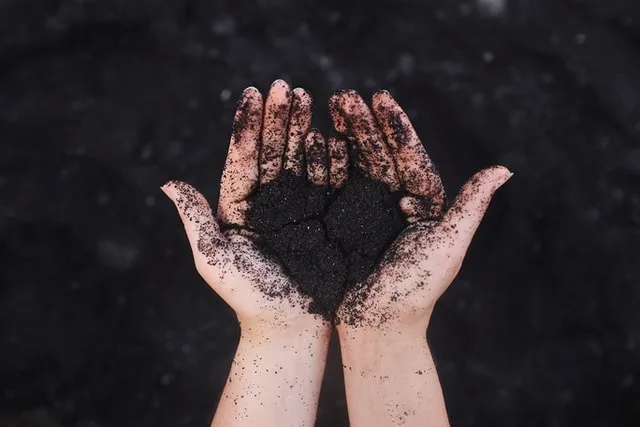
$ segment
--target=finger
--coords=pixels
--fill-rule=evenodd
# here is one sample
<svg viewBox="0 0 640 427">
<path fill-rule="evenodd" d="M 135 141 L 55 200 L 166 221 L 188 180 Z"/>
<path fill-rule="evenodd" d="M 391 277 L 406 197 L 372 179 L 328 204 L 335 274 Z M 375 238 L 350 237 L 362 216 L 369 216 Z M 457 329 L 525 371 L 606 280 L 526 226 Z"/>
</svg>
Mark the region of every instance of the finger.
<svg viewBox="0 0 640 427">
<path fill-rule="evenodd" d="M 248 87 L 243 93 L 237 107 L 234 119 L 232 136 L 230 142 L 225 166 L 221 180 L 221 187 L 218 208 L 218 216 L 221 222 L 228 225 L 246 226 L 246 217 L 249 206 L 247 199 L 253 190 L 257 187 L 259 179 L 258 174 L 259 145 L 263 112 L 263 97 L 255 87 Z"/>
<path fill-rule="evenodd" d="M 318 130 L 312 129 L 305 138 L 305 153 L 307 168 L 308 179 L 313 185 L 324 186 L 328 185 L 327 152 L 327 148 L 325 140 Z"/>
<path fill-rule="evenodd" d="M 329 100 L 329 109 L 330 115 L 332 119 L 333 125 L 335 130 L 340 134 L 346 135 L 348 132 L 348 124 L 344 115 L 341 111 L 340 106 L 339 99 L 347 91 L 341 90 L 336 90 L 332 95 Z"/>
<path fill-rule="evenodd" d="M 385 142 L 382 134 L 378 128 L 373 114 L 357 92 L 352 90 L 336 93 L 337 113 L 343 116 L 338 121 L 345 134 L 352 137 L 366 160 L 367 169 L 364 170 L 371 178 L 384 184 L 392 191 L 398 190 L 400 186 L 391 152 Z"/>
<path fill-rule="evenodd" d="M 281 170 L 284 151 L 286 144 L 286 139 L 292 95 L 291 90 L 288 84 L 282 80 L 276 80 L 271 87 L 265 104 L 265 108 L 262 132 L 262 144 L 260 152 L 260 184 L 265 184 L 272 181 L 277 177 Z"/>
<path fill-rule="evenodd" d="M 228 242 L 220 230 L 217 222 L 205 197 L 189 184 L 178 181 L 170 181 L 161 187 L 162 191 L 173 201 L 182 220 L 189 243 L 191 247 L 196 267 L 198 271 L 206 280 L 210 280 L 212 267 L 220 267 L 221 258 L 223 258 L 228 246 Z"/>
<path fill-rule="evenodd" d="M 338 102 L 341 95 L 344 91 L 335 91 L 333 95 L 330 97 L 329 104 L 329 110 L 333 125 L 336 132 L 353 141 L 353 136 L 348 134 L 350 128 L 345 117 L 342 113 Z M 367 159 L 364 155 L 358 144 L 352 143 L 350 144 L 351 152 L 351 160 L 356 167 L 362 171 L 368 171 L 368 166 Z"/>
<path fill-rule="evenodd" d="M 312 115 L 311 109 L 312 105 L 312 98 L 303 88 L 295 88 L 293 93 L 287 143 L 284 158 L 284 169 L 292 172 L 296 175 L 301 175 L 304 168 L 304 139 L 310 128 Z"/>
<path fill-rule="evenodd" d="M 412 125 L 407 115 L 387 91 L 381 91 L 374 94 L 372 104 L 374 113 L 394 157 L 398 175 L 402 188 L 416 197 L 410 204 L 414 210 L 406 214 L 424 219 L 439 218 L 443 213 L 446 201 L 445 191 L 441 178 Z"/>
<path fill-rule="evenodd" d="M 453 203 L 446 212 L 440 224 L 440 228 L 453 241 L 453 248 L 459 255 L 464 255 L 486 211 L 494 193 L 500 187 L 513 175 L 508 169 L 502 166 L 495 166 L 477 172 L 463 187 Z"/>
<path fill-rule="evenodd" d="M 349 161 L 346 141 L 343 138 L 331 137 L 328 140 L 329 168 L 329 177 L 330 185 L 334 188 L 339 188 L 343 187 L 348 177 L 348 163 Z"/>
</svg>

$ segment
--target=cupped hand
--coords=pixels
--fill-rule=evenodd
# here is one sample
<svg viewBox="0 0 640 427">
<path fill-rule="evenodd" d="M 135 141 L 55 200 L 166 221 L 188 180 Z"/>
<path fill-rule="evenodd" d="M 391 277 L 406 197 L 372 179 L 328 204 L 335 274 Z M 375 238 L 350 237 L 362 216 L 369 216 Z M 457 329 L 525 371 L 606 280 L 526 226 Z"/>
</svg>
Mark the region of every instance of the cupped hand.
<svg viewBox="0 0 640 427">
<path fill-rule="evenodd" d="M 400 191 L 405 193 L 399 204 L 409 224 L 385 253 L 375 271 L 364 281 L 347 293 L 337 315 L 337 323 L 344 327 L 385 328 L 392 326 L 421 329 L 426 327 L 435 303 L 457 275 L 469 245 L 495 191 L 511 177 L 511 172 L 503 166 L 494 166 L 476 173 L 463 187 L 451 205 L 447 208 L 444 188 L 440 177 L 407 116 L 387 91 L 380 91 L 373 96 L 372 111 L 355 91 L 338 91 L 330 99 L 330 110 L 335 130 L 347 139 L 355 165 L 373 179 L 383 183 L 392 191 Z"/>
<path fill-rule="evenodd" d="M 328 328 L 328 323 L 318 316 L 307 313 L 310 299 L 300 294 L 297 286 L 287 275 L 275 257 L 271 257 L 259 248 L 260 236 L 249 229 L 247 218 L 251 205 L 251 194 L 261 185 L 271 182 L 285 169 L 301 176 L 306 164 L 308 179 L 315 183 L 328 181 L 328 173 L 326 165 L 327 146 L 320 132 L 310 130 L 312 101 L 310 95 L 301 88 L 292 90 L 284 81 L 274 82 L 264 103 L 260 92 L 252 86 L 243 92 L 236 110 L 226 164 L 223 171 L 217 217 L 213 213 L 205 197 L 189 184 L 173 180 L 161 188 L 175 204 L 185 227 L 197 270 L 203 278 L 235 311 L 243 329 L 271 327 L 279 330 L 305 328 L 312 324 L 323 330 Z"/>
</svg>

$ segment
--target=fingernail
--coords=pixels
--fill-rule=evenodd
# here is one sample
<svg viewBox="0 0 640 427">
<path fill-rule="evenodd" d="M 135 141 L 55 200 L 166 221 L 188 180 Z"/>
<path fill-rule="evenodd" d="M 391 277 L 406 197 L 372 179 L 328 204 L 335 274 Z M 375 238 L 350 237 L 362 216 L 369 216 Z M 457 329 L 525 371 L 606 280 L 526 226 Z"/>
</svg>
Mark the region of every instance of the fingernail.
<svg viewBox="0 0 640 427">
<path fill-rule="evenodd" d="M 257 93 L 258 89 L 254 86 L 250 86 L 248 87 L 243 90 L 243 94 L 245 94 L 251 91 L 256 91 Z"/>
<path fill-rule="evenodd" d="M 500 187 L 506 183 L 514 174 L 510 170 L 505 167 L 499 167 L 503 169 L 504 169 L 505 173 L 499 178 L 496 181 L 496 185 L 495 187 L 496 189 Z"/>
<path fill-rule="evenodd" d="M 297 88 L 293 89 L 293 93 L 302 98 L 310 98 L 310 94 L 304 89 L 300 87 L 295 87 Z"/>
<path fill-rule="evenodd" d="M 163 193 L 172 200 L 173 200 L 173 193 L 170 188 L 175 187 L 175 182 L 174 180 L 170 180 L 161 186 L 160 188 Z"/>
</svg>

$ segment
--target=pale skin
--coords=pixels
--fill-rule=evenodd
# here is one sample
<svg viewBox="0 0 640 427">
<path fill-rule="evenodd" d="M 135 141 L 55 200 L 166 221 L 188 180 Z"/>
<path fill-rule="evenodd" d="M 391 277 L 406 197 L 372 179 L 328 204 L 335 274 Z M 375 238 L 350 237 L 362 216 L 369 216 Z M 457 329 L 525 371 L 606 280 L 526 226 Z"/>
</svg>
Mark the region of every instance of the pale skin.
<svg viewBox="0 0 640 427">
<path fill-rule="evenodd" d="M 319 132 L 309 129 L 311 121 L 311 97 L 302 89 L 291 90 L 284 81 L 274 81 L 265 102 L 258 89 L 248 88 L 243 92 L 234 120 L 234 129 L 222 178 L 217 217 L 212 211 L 206 199 L 190 185 L 172 180 L 161 188 L 175 204 L 182 219 L 198 271 L 204 279 L 236 312 L 241 328 L 241 337 L 225 387 L 212 422 L 213 427 L 258 426 L 313 426 L 332 325 L 324 319 L 308 312 L 309 299 L 299 293 L 297 287 L 277 262 L 263 255 L 255 243 L 260 237 L 248 228 L 247 214 L 251 206 L 249 197 L 256 188 L 274 180 L 283 169 L 301 175 L 306 165 L 309 180 L 316 183 L 328 183 L 328 169 L 314 161 L 303 161 L 308 149 L 320 150 L 320 156 L 310 156 L 316 159 L 326 159 L 326 144 Z"/>
<path fill-rule="evenodd" d="M 451 206 L 445 210 L 445 192 L 440 178 L 407 116 L 387 91 L 374 94 L 371 111 L 356 91 L 343 91 L 335 93 L 330 102 L 330 110 L 336 131 L 345 136 L 357 156 L 356 164 L 372 178 L 387 185 L 390 189 L 403 191 L 406 195 L 401 201 L 401 208 L 410 223 L 391 246 L 374 272 L 347 295 L 337 314 L 337 326 L 343 359 L 347 400 L 350 422 L 353 427 L 424 426 L 436 427 L 449 425 L 443 394 L 426 337 L 426 332 L 435 303 L 457 275 L 468 247 L 495 191 L 513 175 L 506 168 L 498 166 L 480 171 L 467 182 Z"/>
<path fill-rule="evenodd" d="M 196 268 L 205 281 L 235 310 L 241 327 L 241 338 L 212 426 L 313 426 L 331 327 L 327 320 L 308 313 L 309 299 L 299 293 L 296 285 L 278 263 L 262 254 L 255 243 L 261 238 L 248 227 L 247 215 L 251 207 L 250 196 L 258 186 L 272 182 L 283 170 L 306 175 L 310 183 L 341 188 L 348 178 L 347 144 L 352 147 L 354 165 L 392 190 L 406 193 L 400 205 L 410 225 L 400 234 L 371 276 L 349 293 L 335 317 L 341 343 L 350 420 L 353 426 L 439 426 L 448 424 L 442 392 L 426 340 L 426 330 L 434 304 L 455 277 L 471 239 L 496 189 L 512 175 L 505 167 L 495 167 L 479 172 L 467 183 L 452 206 L 446 211 L 443 184 L 404 112 L 385 91 L 373 96 L 373 113 L 354 91 L 335 93 L 329 105 L 338 136 L 325 141 L 318 131 L 311 130 L 311 97 L 301 88 L 292 91 L 284 81 L 275 81 L 265 101 L 257 88 L 246 89 L 239 102 L 222 181 L 217 216 L 213 213 L 206 199 L 187 183 L 171 181 L 162 188 L 179 210 L 193 254 Z"/>
</svg>

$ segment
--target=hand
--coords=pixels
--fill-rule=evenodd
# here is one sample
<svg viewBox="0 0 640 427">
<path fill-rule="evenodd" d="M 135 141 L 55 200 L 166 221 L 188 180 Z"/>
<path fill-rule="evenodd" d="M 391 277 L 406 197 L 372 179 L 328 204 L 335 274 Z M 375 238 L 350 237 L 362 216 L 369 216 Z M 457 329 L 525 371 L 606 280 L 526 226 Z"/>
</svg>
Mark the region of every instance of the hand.
<svg viewBox="0 0 640 427">
<path fill-rule="evenodd" d="M 217 219 L 205 198 L 188 184 L 174 181 L 163 186 L 163 190 L 174 202 L 183 221 L 198 272 L 212 288 L 235 310 L 241 326 L 241 336 L 226 384 L 211 426 L 237 427 L 256 426 L 266 427 L 286 425 L 308 426 L 314 423 L 330 335 L 330 323 L 317 315 L 308 314 L 310 299 L 300 294 L 298 288 L 276 260 L 264 254 L 257 245 L 261 237 L 249 229 L 247 216 L 251 206 L 250 197 L 255 189 L 274 180 L 283 169 L 301 176 L 305 162 L 308 178 L 313 184 L 322 185 L 328 183 L 327 146 L 319 132 L 309 129 L 311 121 L 311 97 L 302 89 L 291 90 L 284 81 L 274 81 L 264 106 L 261 93 L 253 87 L 245 90 L 237 107 L 227 160 L 222 177 Z"/>
<path fill-rule="evenodd" d="M 281 265 L 274 259 L 264 254 L 258 246 L 260 236 L 248 229 L 247 216 L 251 206 L 250 196 L 258 186 L 274 180 L 284 168 L 300 175 L 303 171 L 305 149 L 324 148 L 326 157 L 326 145 L 318 131 L 310 131 L 312 99 L 308 93 L 299 88 L 292 91 L 286 83 L 280 80 L 273 83 L 265 104 L 258 89 L 251 87 L 243 92 L 236 111 L 228 154 L 222 177 L 217 219 L 213 214 L 207 200 L 189 184 L 176 181 L 169 182 L 161 188 L 175 204 L 183 222 L 199 275 L 235 310 L 244 332 L 265 328 L 277 331 L 314 326 L 320 330 L 328 330 L 329 325 L 319 317 L 308 313 L 309 298 L 300 294 L 296 285 L 285 273 Z M 326 167 L 322 170 L 309 161 L 309 180 L 326 179 Z"/>
<path fill-rule="evenodd" d="M 412 328 L 424 332 L 435 303 L 457 275 L 468 247 L 494 192 L 513 175 L 505 167 L 497 166 L 480 171 L 466 183 L 451 206 L 445 210 L 445 192 L 439 175 L 405 113 L 387 91 L 375 93 L 372 100 L 373 114 L 356 91 L 344 91 L 335 93 L 329 103 L 335 131 L 347 137 L 353 151 L 355 164 L 373 179 L 382 182 L 392 191 L 402 191 L 407 195 L 401 199 L 400 206 L 410 224 L 388 249 L 374 273 L 347 295 L 337 314 L 338 322 L 346 327 L 371 327 L 388 330 L 395 327 Z"/>
<path fill-rule="evenodd" d="M 373 95 L 373 114 L 355 91 L 337 92 L 330 101 L 330 110 L 336 131 L 348 138 L 355 164 L 373 179 L 385 184 L 392 191 L 403 191 L 406 195 L 399 203 L 410 224 L 395 240 L 371 275 L 346 294 L 337 314 L 337 328 L 339 333 L 350 422 L 352 426 L 422 426 L 445 427 L 449 425 L 443 394 L 426 338 L 426 329 L 435 303 L 457 275 L 468 246 L 493 194 L 512 175 L 505 167 L 494 167 L 479 172 L 466 183 L 452 205 L 445 211 L 445 192 L 440 178 L 405 113 L 386 91 Z"/>
</svg>

